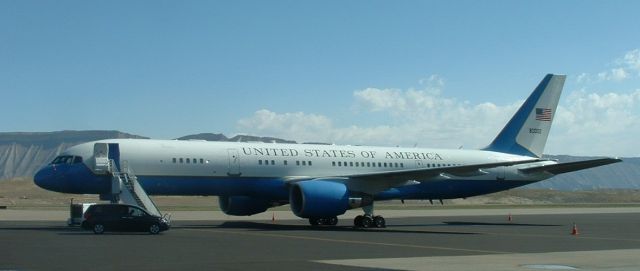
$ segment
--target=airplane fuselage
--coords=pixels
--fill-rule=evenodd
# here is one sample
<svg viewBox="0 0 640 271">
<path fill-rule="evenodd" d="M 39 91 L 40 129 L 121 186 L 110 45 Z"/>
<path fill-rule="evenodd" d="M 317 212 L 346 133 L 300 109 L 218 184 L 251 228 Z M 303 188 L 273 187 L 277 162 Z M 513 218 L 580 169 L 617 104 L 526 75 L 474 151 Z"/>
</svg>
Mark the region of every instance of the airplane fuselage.
<svg viewBox="0 0 640 271">
<path fill-rule="evenodd" d="M 240 195 L 264 197 L 286 200 L 288 196 L 287 183 L 300 179 L 310 179 L 426 168 L 444 168 L 464 165 L 530 159 L 530 157 L 487 151 L 414 148 L 296 144 L 227 142 L 129 139 L 114 139 L 81 144 L 66 150 L 61 156 L 82 156 L 82 164 L 50 165 L 51 171 L 42 170 L 40 174 L 55 174 L 54 168 L 64 166 L 77 167 L 76 171 L 86 171 L 81 174 L 67 174 L 65 179 L 48 178 L 57 182 L 48 187 L 63 192 L 106 194 L 110 188 L 110 177 L 95 172 L 94 143 L 119 143 L 121 167 L 134 173 L 150 195 Z M 439 199 L 468 197 L 477 194 L 503 190 L 542 180 L 551 176 L 546 174 L 526 175 L 518 171 L 519 166 L 492 168 L 477 176 L 439 176 L 425 180 L 409 180 L 391 189 L 385 186 L 381 189 L 369 188 L 378 199 Z M 544 161 L 536 165 L 554 162 Z M 45 183 L 38 184 L 47 187 Z"/>
</svg>

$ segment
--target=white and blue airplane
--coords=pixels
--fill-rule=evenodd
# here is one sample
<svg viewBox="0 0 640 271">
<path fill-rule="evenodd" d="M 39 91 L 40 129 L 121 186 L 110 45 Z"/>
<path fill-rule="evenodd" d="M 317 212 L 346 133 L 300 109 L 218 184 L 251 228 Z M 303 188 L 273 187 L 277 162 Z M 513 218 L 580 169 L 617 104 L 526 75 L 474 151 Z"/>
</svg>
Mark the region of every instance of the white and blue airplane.
<svg viewBox="0 0 640 271">
<path fill-rule="evenodd" d="M 67 149 L 50 164 L 39 170 L 34 178 L 35 183 L 44 189 L 67 193 L 108 195 L 112 188 L 111 177 L 98 167 L 106 155 L 120 167 L 126 167 L 135 174 L 139 183 L 149 195 L 214 195 L 219 197 L 220 207 L 227 215 L 247 216 L 263 212 L 272 207 L 288 204 L 295 215 L 308 219 L 312 225 L 336 225 L 338 216 L 353 208 L 362 208 L 365 215 L 359 215 L 353 220 L 356 227 L 385 227 L 384 217 L 374 215 L 373 201 L 397 199 L 420 199 L 437 200 L 468 197 L 501 191 L 537 182 L 559 174 L 620 162 L 616 157 L 565 163 L 543 159 L 542 155 L 566 76 L 549 74 L 541 82 L 498 135 L 486 148 L 475 150 L 296 144 L 188 141 L 140 139 L 111 139 L 85 143 Z"/>
</svg>

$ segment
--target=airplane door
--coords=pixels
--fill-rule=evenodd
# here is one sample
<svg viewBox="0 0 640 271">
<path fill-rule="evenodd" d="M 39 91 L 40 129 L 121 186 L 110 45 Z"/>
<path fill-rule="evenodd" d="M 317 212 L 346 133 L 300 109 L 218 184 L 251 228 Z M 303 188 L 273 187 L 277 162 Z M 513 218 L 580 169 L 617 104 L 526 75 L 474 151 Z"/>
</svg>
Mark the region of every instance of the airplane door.
<svg viewBox="0 0 640 271">
<path fill-rule="evenodd" d="M 239 153 L 237 149 L 228 149 L 228 158 L 229 162 L 228 173 L 226 173 L 230 176 L 241 176 L 240 167 Z"/>
<path fill-rule="evenodd" d="M 109 159 L 108 154 L 109 153 L 108 146 L 106 143 L 95 143 L 94 146 L 94 171 L 99 174 L 106 174 L 108 170 L 109 163 Z"/>
</svg>

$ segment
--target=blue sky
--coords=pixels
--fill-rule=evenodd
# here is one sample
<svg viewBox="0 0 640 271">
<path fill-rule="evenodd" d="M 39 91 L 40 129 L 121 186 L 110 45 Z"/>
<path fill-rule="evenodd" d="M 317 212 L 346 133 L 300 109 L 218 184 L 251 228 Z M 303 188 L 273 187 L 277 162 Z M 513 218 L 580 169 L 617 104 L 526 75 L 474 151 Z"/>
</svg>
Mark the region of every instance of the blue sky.
<svg viewBox="0 0 640 271">
<path fill-rule="evenodd" d="M 640 22 L 637 18 L 639 1 L 207 1 L 0 1 L 0 94 L 0 132 L 111 129 L 158 138 L 173 138 L 192 133 L 221 132 L 230 135 L 244 133 L 306 141 L 323 141 L 343 144 L 412 145 L 427 147 L 481 147 L 489 142 L 547 72 L 569 75 L 546 152 L 588 155 L 640 156 L 640 148 L 635 140 L 640 133 Z"/>
</svg>

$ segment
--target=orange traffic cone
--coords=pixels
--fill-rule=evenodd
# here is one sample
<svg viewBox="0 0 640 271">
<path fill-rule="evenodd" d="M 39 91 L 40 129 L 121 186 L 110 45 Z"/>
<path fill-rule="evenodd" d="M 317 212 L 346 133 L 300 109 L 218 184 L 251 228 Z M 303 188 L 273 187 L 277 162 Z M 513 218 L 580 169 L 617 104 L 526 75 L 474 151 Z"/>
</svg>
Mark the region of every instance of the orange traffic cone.
<svg viewBox="0 0 640 271">
<path fill-rule="evenodd" d="M 576 225 L 574 222 L 573 227 L 571 233 L 573 235 L 578 235 L 579 233 Z"/>
</svg>

